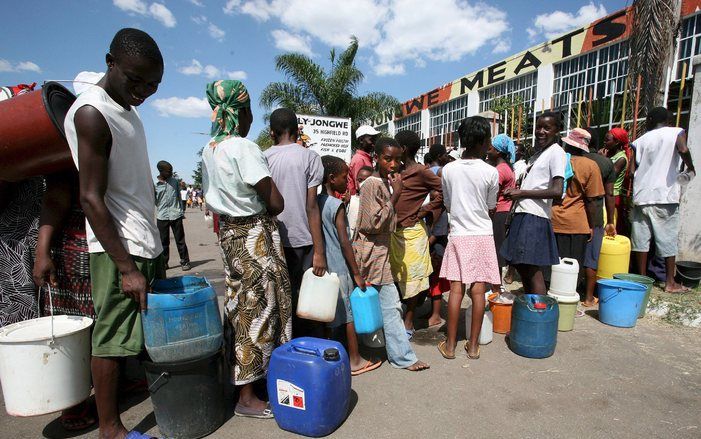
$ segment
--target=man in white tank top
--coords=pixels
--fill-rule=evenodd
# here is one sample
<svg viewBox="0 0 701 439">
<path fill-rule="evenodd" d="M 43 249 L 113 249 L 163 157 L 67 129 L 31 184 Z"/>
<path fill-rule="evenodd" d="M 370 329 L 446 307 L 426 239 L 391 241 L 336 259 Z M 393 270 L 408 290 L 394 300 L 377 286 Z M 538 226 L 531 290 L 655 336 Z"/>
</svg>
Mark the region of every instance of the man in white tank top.
<svg viewBox="0 0 701 439">
<path fill-rule="evenodd" d="M 632 247 L 640 274 L 647 275 L 647 258 L 651 240 L 654 238 L 656 254 L 665 259 L 666 273 L 665 291 L 672 293 L 685 292 L 686 288 L 676 282 L 674 278 L 680 220 L 679 207 L 681 185 L 686 183 L 696 175 L 690 152 L 686 143 L 686 136 L 683 129 L 669 126 L 672 114 L 665 108 L 657 106 L 648 113 L 646 122 L 647 132 L 632 144 L 636 155 L 631 170 L 634 174 L 633 187 L 633 200 L 634 206 L 631 216 L 631 235 Z M 682 163 L 685 169 L 682 173 Z"/>
<path fill-rule="evenodd" d="M 152 280 L 165 275 L 161 257 L 162 249 L 156 224 L 154 187 L 151 175 L 144 130 L 136 108 L 157 90 L 163 74 L 163 59 L 156 43 L 148 34 L 136 29 L 122 29 L 115 35 L 106 58 L 107 72 L 97 84 L 82 92 L 67 114 L 65 121 L 66 134 L 74 161 L 79 170 L 81 204 L 86 215 L 92 292 L 97 318 L 93 329 L 92 348 L 92 371 L 101 438 L 142 438 L 140 433 L 127 431 L 120 419 L 117 394 L 121 357 L 137 355 L 143 350 L 144 339 L 140 311 L 146 309 L 146 293 Z"/>
</svg>

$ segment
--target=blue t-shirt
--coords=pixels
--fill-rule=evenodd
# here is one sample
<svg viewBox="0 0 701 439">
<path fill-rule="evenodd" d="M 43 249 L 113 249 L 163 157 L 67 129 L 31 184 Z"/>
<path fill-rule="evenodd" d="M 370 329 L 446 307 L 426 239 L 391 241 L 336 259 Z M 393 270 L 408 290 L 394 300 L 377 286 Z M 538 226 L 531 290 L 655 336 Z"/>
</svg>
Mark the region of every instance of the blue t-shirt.
<svg viewBox="0 0 701 439">
<path fill-rule="evenodd" d="M 322 223 L 322 230 L 324 235 L 325 245 L 325 251 L 328 271 L 339 275 L 349 273 L 347 265 L 341 249 L 338 235 L 335 223 L 337 213 L 342 204 L 342 201 L 334 197 L 322 193 L 317 196 Z M 347 221 L 346 220 L 347 229 L 347 233 L 349 233 Z"/>
</svg>

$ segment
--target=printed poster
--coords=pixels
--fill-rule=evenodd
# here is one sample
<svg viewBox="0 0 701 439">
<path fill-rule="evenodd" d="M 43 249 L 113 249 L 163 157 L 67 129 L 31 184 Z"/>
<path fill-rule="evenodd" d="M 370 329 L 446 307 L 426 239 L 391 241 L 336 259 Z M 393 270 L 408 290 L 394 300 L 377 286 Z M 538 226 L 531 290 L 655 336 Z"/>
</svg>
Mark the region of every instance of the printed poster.
<svg viewBox="0 0 701 439">
<path fill-rule="evenodd" d="M 338 157 L 349 163 L 351 158 L 351 119 L 321 116 L 301 115 L 297 115 L 299 127 L 299 138 L 298 143 L 317 152 L 320 156 L 329 155 Z"/>
</svg>

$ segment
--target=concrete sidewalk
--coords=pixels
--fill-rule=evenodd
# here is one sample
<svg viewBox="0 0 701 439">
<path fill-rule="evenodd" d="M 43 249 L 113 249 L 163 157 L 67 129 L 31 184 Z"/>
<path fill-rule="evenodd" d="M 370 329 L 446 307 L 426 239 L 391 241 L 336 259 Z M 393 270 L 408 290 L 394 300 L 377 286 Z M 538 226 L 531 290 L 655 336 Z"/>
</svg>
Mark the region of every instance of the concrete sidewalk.
<svg viewBox="0 0 701 439">
<path fill-rule="evenodd" d="M 443 360 L 435 346 L 444 334 L 427 330 L 418 330 L 413 344 L 420 358 L 432 364 L 430 371 L 415 373 L 394 369 L 387 363 L 377 370 L 353 379 L 352 409 L 347 421 L 331 436 L 341 438 L 456 438 L 461 437 L 510 438 L 627 438 L 652 437 L 701 438 L 701 329 L 671 327 L 651 317 L 639 320 L 636 328 L 624 329 L 603 325 L 595 318 L 596 310 L 587 315 L 577 319 L 574 332 L 559 333 L 556 353 L 549 359 L 536 360 L 519 357 L 508 349 L 503 336 L 496 334 L 492 343 L 483 347 L 480 361 L 467 360 L 461 350 L 456 360 Z M 201 212 L 190 210 L 185 221 L 193 271 L 209 277 L 220 296 L 224 293 L 222 266 L 214 234 L 204 226 Z M 0 438 L 98 438 L 97 429 L 78 435 L 65 433 L 57 423 L 58 414 L 32 418 L 11 418 L 2 410 L 0 417 Z M 252 437 L 259 438 L 282 438 L 296 436 L 278 429 L 274 420 L 257 420 L 232 417 L 210 438 Z M 145 396 L 125 402 L 122 416 L 126 426 L 159 435 L 150 400 Z M 180 268 L 168 271 L 169 276 L 181 274 Z M 426 327 L 423 320 L 417 327 Z"/>
</svg>

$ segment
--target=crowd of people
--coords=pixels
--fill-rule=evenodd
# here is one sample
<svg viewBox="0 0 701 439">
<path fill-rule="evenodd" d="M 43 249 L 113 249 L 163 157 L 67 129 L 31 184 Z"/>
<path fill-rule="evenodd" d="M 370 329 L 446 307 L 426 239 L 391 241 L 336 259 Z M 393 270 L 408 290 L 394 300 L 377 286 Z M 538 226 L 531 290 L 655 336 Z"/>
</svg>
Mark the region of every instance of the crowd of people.
<svg viewBox="0 0 701 439">
<path fill-rule="evenodd" d="M 563 136 L 562 115 L 546 111 L 537 116 L 532 154 L 503 133 L 492 137 L 494 127 L 481 116 L 468 117 L 456 127 L 460 148 L 450 151 L 442 145 L 432 145 L 421 163 L 416 159 L 422 143 L 418 133 L 406 130 L 388 138 L 366 124 L 356 129 L 357 149 L 349 165 L 336 156 L 322 156 L 300 144 L 297 116 L 290 108 L 277 108 L 269 117 L 272 146 L 264 152 L 247 138 L 253 119 L 248 91 L 240 80 L 218 80 L 207 85 L 206 96 L 212 111 L 211 138 L 202 149 L 202 191 L 179 184 L 168 161 L 159 161 L 156 185 L 152 180 L 143 125 L 135 109 L 156 91 L 163 75 L 163 59 L 154 39 L 139 29 L 122 29 L 115 35 L 106 58 L 107 72 L 96 85 L 81 92 L 65 119 L 66 134 L 76 169 L 68 174 L 27 181 L 11 190 L 38 219 L 32 287 L 53 286 L 54 312 L 95 317 L 92 339 L 92 373 L 101 438 L 148 437 L 124 427 L 119 415 L 120 367 L 125 357 L 144 355 L 141 319 L 150 282 L 165 275 L 172 229 L 183 271 L 191 269 L 182 220 L 189 203 L 214 212 L 226 280 L 224 315 L 226 356 L 238 394 L 234 412 L 241 417 L 272 418 L 271 406 L 257 395 L 256 386 L 265 379 L 272 350 L 300 335 L 340 339 L 348 350 L 353 376 L 369 372 L 383 364 L 378 358 L 366 358 L 359 347 L 350 300 L 352 289 L 372 287 L 379 292 L 387 361 L 395 368 L 416 372 L 429 369 L 411 347 L 417 308 L 425 298 L 431 302 L 428 327 L 446 326 L 447 338 L 436 346 L 445 359 L 456 359 L 461 304 L 466 291 L 472 299 L 471 332 L 463 348 L 470 359 L 480 358 L 479 337 L 487 294 L 503 292 L 516 270 L 527 293 L 546 294 L 550 267 L 566 256 L 577 259 L 582 268 L 582 307 L 595 305 L 595 275 L 603 236 L 630 232 L 637 270 L 645 275 L 651 242 L 667 264 L 666 292 L 685 291 L 673 278 L 679 220 L 680 186 L 696 175 L 683 130 L 670 126 L 671 115 L 665 108 L 653 108 L 647 116 L 647 132 L 630 145 L 628 133 L 620 127 L 607 132 L 600 150 L 595 131 L 577 128 Z M 336 272 L 340 285 L 336 319 L 330 325 L 297 317 L 295 310 L 303 275 L 310 268 L 316 276 Z M 35 291 L 17 293 L 27 286 L 15 279 L 11 285 L 0 284 L 3 303 L 0 326 L 33 316 Z M 83 429 L 96 421 L 83 405 L 66 412 L 65 428 Z M 12 238 L 0 236 L 3 252 L 9 252 L 8 242 L 16 243 L 32 225 L 18 222 Z M 2 223 L 23 214 L 12 204 L 1 208 Z M 445 321 L 441 308 L 443 293 L 449 293 Z M 23 248 L 19 258 L 24 261 L 31 249 Z"/>
</svg>

